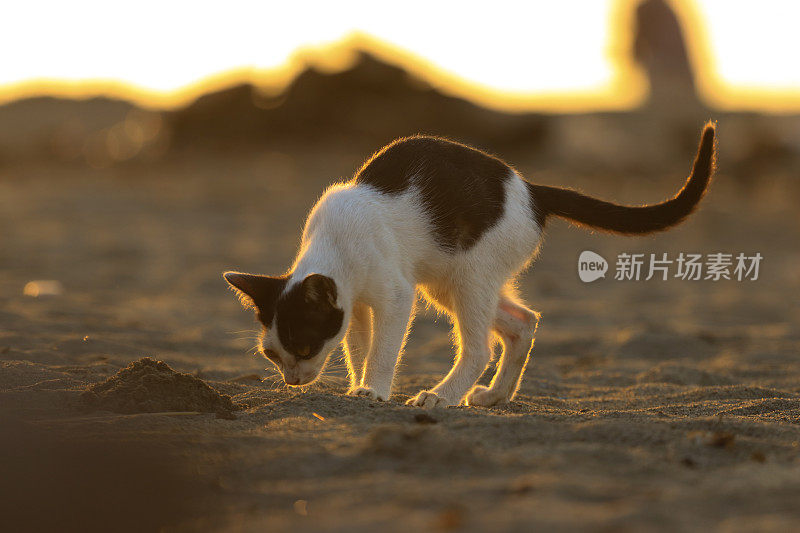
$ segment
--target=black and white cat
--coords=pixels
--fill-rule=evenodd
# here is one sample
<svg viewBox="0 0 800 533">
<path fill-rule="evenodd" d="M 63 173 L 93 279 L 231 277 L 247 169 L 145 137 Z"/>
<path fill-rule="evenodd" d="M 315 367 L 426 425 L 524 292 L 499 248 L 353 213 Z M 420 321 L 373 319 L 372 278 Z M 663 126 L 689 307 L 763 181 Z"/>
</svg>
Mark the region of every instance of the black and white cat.
<svg viewBox="0 0 800 533">
<path fill-rule="evenodd" d="M 704 129 L 692 172 L 678 195 L 660 204 L 631 207 L 601 201 L 572 190 L 531 184 L 503 161 L 476 149 L 440 138 L 419 136 L 396 140 L 373 155 L 350 181 L 329 187 L 308 216 L 298 255 L 288 273 L 275 277 L 232 272 L 223 274 L 245 305 L 253 307 L 262 326 L 261 352 L 278 367 L 288 385 L 305 385 L 317 379 L 333 349 L 344 343 L 351 385 L 348 394 L 388 401 L 395 373 L 413 314 L 418 291 L 434 305 L 452 316 L 458 353 L 450 373 L 432 389 L 419 392 L 409 403 L 421 407 L 448 406 L 461 404 L 488 406 L 512 400 L 521 382 L 539 316 L 523 304 L 515 293 L 513 280 L 535 257 L 547 219 L 553 215 L 595 229 L 635 236 L 675 226 L 695 209 L 708 187 L 715 165 L 714 126 L 710 122 Z M 475 383 L 490 362 L 492 344 L 496 338 L 504 347 L 493 379 L 487 388 Z"/>
</svg>

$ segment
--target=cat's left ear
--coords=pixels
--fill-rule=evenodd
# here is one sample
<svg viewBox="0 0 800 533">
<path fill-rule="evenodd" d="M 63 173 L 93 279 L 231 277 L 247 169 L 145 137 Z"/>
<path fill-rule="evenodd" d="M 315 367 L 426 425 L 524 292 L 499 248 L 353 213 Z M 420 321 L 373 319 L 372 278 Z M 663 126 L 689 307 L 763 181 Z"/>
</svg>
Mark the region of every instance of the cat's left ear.
<svg viewBox="0 0 800 533">
<path fill-rule="evenodd" d="M 230 271 L 224 273 L 223 276 L 230 286 L 234 288 L 242 304 L 246 307 L 252 307 L 261 312 L 271 315 L 274 310 L 275 304 L 285 285 L 287 280 L 285 276 L 277 277 L 258 275 Z"/>
<path fill-rule="evenodd" d="M 332 308 L 337 308 L 337 289 L 335 281 L 330 277 L 319 274 L 310 274 L 302 282 L 301 287 L 305 301 L 311 303 L 318 305 L 326 305 Z"/>
</svg>

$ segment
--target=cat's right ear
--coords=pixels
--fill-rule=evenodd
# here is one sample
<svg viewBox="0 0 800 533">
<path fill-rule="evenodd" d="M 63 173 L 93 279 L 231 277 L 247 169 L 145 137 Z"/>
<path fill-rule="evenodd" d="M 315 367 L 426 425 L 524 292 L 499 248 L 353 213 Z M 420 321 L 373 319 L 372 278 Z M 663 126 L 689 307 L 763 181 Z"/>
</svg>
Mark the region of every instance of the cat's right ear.
<svg viewBox="0 0 800 533">
<path fill-rule="evenodd" d="M 287 278 L 258 275 L 230 271 L 224 273 L 223 276 L 237 294 L 243 306 L 255 308 L 261 315 L 272 315 L 278 298 L 286 285 Z"/>
</svg>

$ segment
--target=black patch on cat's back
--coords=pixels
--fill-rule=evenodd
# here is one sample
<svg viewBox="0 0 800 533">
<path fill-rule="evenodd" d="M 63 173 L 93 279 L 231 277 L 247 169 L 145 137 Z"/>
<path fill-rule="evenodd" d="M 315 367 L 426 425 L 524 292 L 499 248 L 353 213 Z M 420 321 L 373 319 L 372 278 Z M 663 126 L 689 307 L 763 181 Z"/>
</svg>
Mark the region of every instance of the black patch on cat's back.
<svg viewBox="0 0 800 533">
<path fill-rule="evenodd" d="M 500 159 L 478 150 L 446 139 L 424 136 L 416 136 L 396 140 L 373 155 L 356 174 L 355 183 L 371 186 L 385 194 L 394 195 L 404 192 L 411 186 L 418 188 L 425 211 L 430 218 L 434 237 L 438 245 L 450 252 L 470 249 L 487 230 L 497 223 L 504 213 L 505 197 L 505 183 L 510 177 L 513 169 Z"/>
</svg>

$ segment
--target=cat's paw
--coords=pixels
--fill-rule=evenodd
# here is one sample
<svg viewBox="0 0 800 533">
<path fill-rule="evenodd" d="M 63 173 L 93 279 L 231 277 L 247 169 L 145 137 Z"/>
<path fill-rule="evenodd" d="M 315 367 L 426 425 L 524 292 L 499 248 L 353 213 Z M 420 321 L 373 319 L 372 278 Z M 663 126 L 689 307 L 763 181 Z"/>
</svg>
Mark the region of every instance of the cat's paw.
<svg viewBox="0 0 800 533">
<path fill-rule="evenodd" d="M 407 405 L 422 407 L 427 409 L 437 407 L 447 407 L 455 404 L 442 397 L 432 391 L 420 391 L 417 395 L 406 402 Z"/>
<path fill-rule="evenodd" d="M 372 400 L 377 401 L 385 401 L 388 399 L 388 395 L 381 394 L 377 392 L 373 389 L 369 387 L 362 386 L 358 386 L 348 390 L 347 395 L 353 396 L 366 397 Z"/>
<path fill-rule="evenodd" d="M 466 405 L 471 406 L 482 406 L 487 407 L 507 403 L 508 399 L 503 395 L 484 386 L 477 385 L 468 394 L 466 398 Z"/>
</svg>

